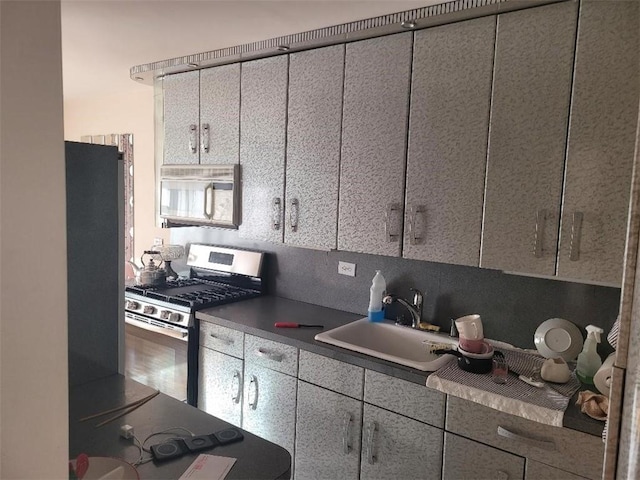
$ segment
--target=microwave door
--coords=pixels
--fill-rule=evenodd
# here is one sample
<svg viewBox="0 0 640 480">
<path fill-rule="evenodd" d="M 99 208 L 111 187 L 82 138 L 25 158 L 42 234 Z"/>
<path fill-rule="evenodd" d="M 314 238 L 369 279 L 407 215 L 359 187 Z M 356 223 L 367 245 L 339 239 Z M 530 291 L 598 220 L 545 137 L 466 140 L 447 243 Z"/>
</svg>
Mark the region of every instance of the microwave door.
<svg viewBox="0 0 640 480">
<path fill-rule="evenodd" d="M 209 221 L 213 214 L 212 203 L 213 191 L 211 182 L 194 180 L 182 180 L 166 179 L 161 181 L 161 196 L 160 215 L 165 218 L 185 220 Z"/>
<path fill-rule="evenodd" d="M 210 218 L 216 223 L 228 225 L 234 225 L 234 197 L 233 184 L 224 182 L 214 182 L 211 186 L 212 201 L 211 208 L 212 217 Z"/>
</svg>

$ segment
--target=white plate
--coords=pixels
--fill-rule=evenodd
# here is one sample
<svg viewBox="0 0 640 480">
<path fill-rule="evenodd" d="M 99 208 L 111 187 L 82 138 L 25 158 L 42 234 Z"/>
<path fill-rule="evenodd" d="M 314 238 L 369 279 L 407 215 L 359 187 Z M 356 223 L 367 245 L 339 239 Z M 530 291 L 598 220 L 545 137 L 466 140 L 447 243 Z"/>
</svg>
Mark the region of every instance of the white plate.
<svg viewBox="0 0 640 480">
<path fill-rule="evenodd" d="M 580 329 L 573 323 L 564 319 L 558 318 L 551 318 L 539 325 L 534 335 L 534 341 L 536 348 L 541 355 L 546 358 L 555 358 L 559 357 L 567 361 L 574 361 L 583 348 L 583 339 Z"/>
</svg>

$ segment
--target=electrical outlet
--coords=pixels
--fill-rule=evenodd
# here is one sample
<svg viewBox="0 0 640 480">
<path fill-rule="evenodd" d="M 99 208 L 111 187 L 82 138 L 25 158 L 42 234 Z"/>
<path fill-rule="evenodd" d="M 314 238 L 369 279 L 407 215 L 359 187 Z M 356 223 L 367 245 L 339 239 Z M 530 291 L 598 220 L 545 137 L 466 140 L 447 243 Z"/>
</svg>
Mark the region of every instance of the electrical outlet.
<svg viewBox="0 0 640 480">
<path fill-rule="evenodd" d="M 155 237 L 154 240 L 153 246 L 162 246 L 163 244 L 163 239 L 159 237 Z"/>
<path fill-rule="evenodd" d="M 354 277 L 356 276 L 356 265 L 357 264 L 340 261 L 338 263 L 338 273 L 340 274 L 349 276 Z"/>
</svg>

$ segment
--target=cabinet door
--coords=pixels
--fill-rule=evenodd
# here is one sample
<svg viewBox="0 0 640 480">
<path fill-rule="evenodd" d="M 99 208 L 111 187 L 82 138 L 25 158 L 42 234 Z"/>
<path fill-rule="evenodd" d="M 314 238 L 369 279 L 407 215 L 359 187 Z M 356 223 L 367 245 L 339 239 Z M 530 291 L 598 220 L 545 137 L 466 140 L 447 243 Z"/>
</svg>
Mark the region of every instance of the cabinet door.
<svg viewBox="0 0 640 480">
<path fill-rule="evenodd" d="M 526 465 L 525 480 L 585 480 L 585 477 L 579 476 L 535 461 L 527 458 Z"/>
<path fill-rule="evenodd" d="M 295 419 L 296 411 L 296 379 L 285 374 L 253 365 L 247 361 L 245 366 L 242 428 L 252 433 L 281 446 L 289 451 L 292 456 L 294 451 Z"/>
<path fill-rule="evenodd" d="M 164 110 L 164 164 L 199 164 L 199 71 L 193 71 L 184 73 L 166 76 L 163 80 Z"/>
<path fill-rule="evenodd" d="M 290 55 L 289 76 L 289 93 L 287 139 L 286 184 L 286 208 L 287 212 L 285 242 L 292 245 L 326 249 L 336 249 L 339 171 L 344 59 L 344 44 Z"/>
<path fill-rule="evenodd" d="M 409 32 L 352 43 L 346 45 L 339 209 L 338 249 L 342 250 L 393 256 L 400 256 L 404 194 L 404 179 L 411 58 L 412 34 Z"/>
<path fill-rule="evenodd" d="M 198 391 L 198 408 L 208 413 L 239 427 L 241 426 L 242 401 L 242 394 L 243 384 L 242 379 L 243 361 L 239 359 L 223 354 L 201 346 L 199 354 Z"/>
<path fill-rule="evenodd" d="M 242 222 L 239 228 L 240 237 L 266 241 L 283 242 L 285 151 L 288 69 L 288 56 L 284 55 L 243 63 L 241 69 L 241 126 L 240 157 L 242 185 Z"/>
<path fill-rule="evenodd" d="M 240 103 L 240 64 L 238 63 L 207 69 L 200 71 L 200 164 L 237 164 L 239 160 L 239 125 Z"/>
<path fill-rule="evenodd" d="M 362 422 L 362 402 L 314 385 L 298 380 L 298 400 L 296 420 L 295 469 L 297 480 L 324 478 L 331 479 L 358 480 L 360 449 L 360 433 Z"/>
<path fill-rule="evenodd" d="M 361 466 L 361 480 L 378 479 L 433 479 L 440 478 L 442 459 L 443 430 L 441 430 L 365 403 L 364 405 Z"/>
<path fill-rule="evenodd" d="M 403 257 L 408 258 L 474 266 L 479 265 L 483 202 L 496 17 L 492 16 L 423 30 L 415 33 L 406 183 L 407 184 Z"/>
<path fill-rule="evenodd" d="M 525 459 L 517 456 L 447 432 L 444 436 L 443 480 L 477 479 L 506 480 L 523 480 Z"/>
<path fill-rule="evenodd" d="M 595 1 L 584 1 L 581 6 L 576 53 L 573 96 L 569 128 L 568 150 L 558 266 L 558 276 L 621 285 L 630 192 L 630 183 L 635 143 L 635 131 L 640 83 L 638 68 L 639 23 L 638 2 L 623 2 L 607 3 Z"/>
<path fill-rule="evenodd" d="M 560 199 L 563 180 L 563 173 L 578 3 L 567 2 L 503 14 L 498 17 L 486 184 L 481 266 L 525 273 L 551 275 L 555 273 L 558 234 Z"/>
</svg>

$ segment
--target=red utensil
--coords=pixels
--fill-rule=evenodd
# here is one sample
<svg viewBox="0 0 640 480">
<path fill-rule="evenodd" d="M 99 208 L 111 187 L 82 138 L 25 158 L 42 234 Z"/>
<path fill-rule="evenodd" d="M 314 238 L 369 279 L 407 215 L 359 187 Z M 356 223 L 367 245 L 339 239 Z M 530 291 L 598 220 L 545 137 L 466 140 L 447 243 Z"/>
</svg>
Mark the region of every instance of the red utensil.
<svg viewBox="0 0 640 480">
<path fill-rule="evenodd" d="M 274 325 L 277 328 L 324 328 L 324 326 L 323 325 L 319 325 L 303 324 L 292 322 L 275 322 Z"/>
<path fill-rule="evenodd" d="M 78 479 L 82 479 L 85 475 L 89 467 L 89 459 L 87 455 L 82 453 L 77 456 L 76 463 L 75 473 Z"/>
</svg>

